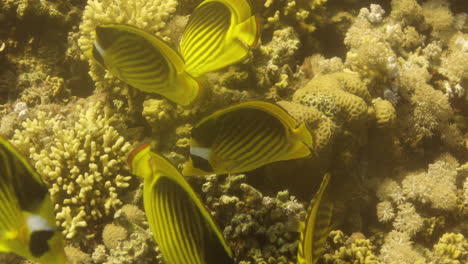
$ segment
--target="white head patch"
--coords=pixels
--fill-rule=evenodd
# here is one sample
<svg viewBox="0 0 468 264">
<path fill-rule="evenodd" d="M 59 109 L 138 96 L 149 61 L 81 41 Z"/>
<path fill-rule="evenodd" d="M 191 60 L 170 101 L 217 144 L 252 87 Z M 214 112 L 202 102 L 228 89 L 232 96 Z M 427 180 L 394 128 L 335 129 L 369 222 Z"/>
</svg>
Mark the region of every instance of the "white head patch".
<svg viewBox="0 0 468 264">
<path fill-rule="evenodd" d="M 31 232 L 38 231 L 53 231 L 54 229 L 48 225 L 47 220 L 42 217 L 38 215 L 31 215 L 27 220 L 27 224 Z"/>
<path fill-rule="evenodd" d="M 104 58 L 105 53 L 104 49 L 101 46 L 98 42 L 99 41 L 94 41 L 94 45 L 97 51 L 98 51 L 102 58 L 103 56 Z"/>
<path fill-rule="evenodd" d="M 211 154 L 211 149 L 207 148 L 192 146 L 190 148 L 190 154 L 196 156 L 197 156 L 206 160 L 209 160 L 209 158 Z"/>
</svg>

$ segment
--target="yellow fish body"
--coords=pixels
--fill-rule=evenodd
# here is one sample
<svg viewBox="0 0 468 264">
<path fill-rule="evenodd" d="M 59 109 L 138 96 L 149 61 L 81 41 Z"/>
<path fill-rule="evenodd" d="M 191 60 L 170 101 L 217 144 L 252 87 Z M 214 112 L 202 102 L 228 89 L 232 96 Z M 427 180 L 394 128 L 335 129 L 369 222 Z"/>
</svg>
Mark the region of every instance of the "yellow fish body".
<svg viewBox="0 0 468 264">
<path fill-rule="evenodd" d="M 62 235 L 55 225 L 55 218 L 53 212 L 53 208 L 48 191 L 47 187 L 43 182 L 40 177 L 24 157 L 19 154 L 17 150 L 4 139 L 0 137 L 0 252 L 11 252 L 30 260 L 44 264 L 63 264 L 68 263 L 64 251 Z"/>
<path fill-rule="evenodd" d="M 184 31 L 180 45 L 180 50 L 186 64 L 186 71 L 196 77 L 200 76 L 204 74 L 227 66 L 237 62 L 243 59 L 248 55 L 251 46 L 255 45 L 259 37 L 259 26 L 256 18 L 252 13 L 251 7 L 247 0 L 204 0 L 193 12 Z"/>
<path fill-rule="evenodd" d="M 197 99 L 200 91 L 200 86 L 198 82 L 184 70 L 184 61 L 180 55 L 162 40 L 142 30 L 131 26 L 119 24 L 109 24 L 96 26 L 96 34 L 97 38 L 94 43 L 92 51 L 89 52 L 89 56 L 115 76 L 124 82 L 142 91 L 159 94 L 180 105 L 188 105 Z"/>
<path fill-rule="evenodd" d="M 323 179 L 320 187 L 316 194 L 313 198 L 309 206 L 306 221 L 301 223 L 300 228 L 300 241 L 298 247 L 298 264 L 315 264 L 318 260 L 321 254 L 329 232 L 330 223 L 333 210 L 333 205 L 328 196 L 329 182 L 331 177 L 328 172 Z"/>
<path fill-rule="evenodd" d="M 128 161 L 133 173 L 144 179 L 144 206 L 149 224 L 165 261 L 169 264 L 233 264 L 232 252 L 211 216 L 193 190 L 178 170 L 171 165 L 169 161 L 151 151 L 147 143 L 134 150 L 129 156 Z"/>
<path fill-rule="evenodd" d="M 312 137 L 304 123 L 298 123 L 282 108 L 274 104 L 258 101 L 250 101 L 231 106 L 216 112 L 201 120 L 192 130 L 192 137 L 190 143 L 190 158 L 183 170 L 185 176 L 244 172 L 255 169 L 272 162 L 300 158 L 310 155 L 312 147 Z"/>
</svg>

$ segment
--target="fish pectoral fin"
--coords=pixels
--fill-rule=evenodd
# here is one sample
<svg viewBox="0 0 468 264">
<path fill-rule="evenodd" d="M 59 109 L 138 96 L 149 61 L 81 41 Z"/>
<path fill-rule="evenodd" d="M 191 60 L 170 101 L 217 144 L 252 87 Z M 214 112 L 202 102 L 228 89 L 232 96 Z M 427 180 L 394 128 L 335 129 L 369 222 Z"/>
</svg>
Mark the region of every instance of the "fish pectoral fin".
<svg viewBox="0 0 468 264">
<path fill-rule="evenodd" d="M 255 46 L 256 43 L 259 37 L 259 26 L 257 18 L 255 16 L 251 16 L 251 17 L 235 26 L 235 30 L 234 35 L 240 40 L 249 46 Z"/>
</svg>

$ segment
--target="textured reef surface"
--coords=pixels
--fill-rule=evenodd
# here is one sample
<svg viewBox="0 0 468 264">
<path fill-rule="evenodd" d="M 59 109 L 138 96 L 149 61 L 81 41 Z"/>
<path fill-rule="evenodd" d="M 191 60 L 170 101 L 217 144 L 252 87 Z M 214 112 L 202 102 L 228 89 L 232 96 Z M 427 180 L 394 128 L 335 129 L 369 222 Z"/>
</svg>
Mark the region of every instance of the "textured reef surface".
<svg viewBox="0 0 468 264">
<path fill-rule="evenodd" d="M 328 0 L 251 0 L 262 27 L 260 40 L 246 60 L 204 76 L 204 97 L 190 107 L 179 106 L 156 94 L 141 92 L 127 85 L 98 66 L 86 56 L 95 38 L 95 26 L 108 23 L 122 23 L 138 27 L 159 37 L 176 48 L 191 13 L 200 0 L 1 0 L 0 8 L 0 135 L 8 139 L 28 158 L 47 183 L 53 200 L 57 223 L 66 239 L 66 252 L 73 264 L 96 264 L 165 263 L 154 240 L 143 212 L 141 180 L 130 173 L 126 160 L 128 152 L 141 142 L 151 142 L 153 150 L 163 155 L 180 169 L 187 160 L 191 128 L 203 117 L 222 107 L 249 100 L 263 100 L 279 104 L 298 120 L 307 124 L 314 138 L 313 156 L 307 158 L 274 163 L 244 174 L 215 175 L 187 178 L 219 225 L 233 251 L 237 264 L 283 264 L 296 263 L 299 221 L 304 220 L 308 204 L 318 187 L 324 173 L 329 172 L 333 175 L 335 210 L 330 233 L 323 254 L 318 263 L 393 264 L 468 264 L 468 7 L 464 0 L 394 0 L 388 1 Z M 0 254 L 0 263 L 31 263 L 9 254 Z"/>
</svg>

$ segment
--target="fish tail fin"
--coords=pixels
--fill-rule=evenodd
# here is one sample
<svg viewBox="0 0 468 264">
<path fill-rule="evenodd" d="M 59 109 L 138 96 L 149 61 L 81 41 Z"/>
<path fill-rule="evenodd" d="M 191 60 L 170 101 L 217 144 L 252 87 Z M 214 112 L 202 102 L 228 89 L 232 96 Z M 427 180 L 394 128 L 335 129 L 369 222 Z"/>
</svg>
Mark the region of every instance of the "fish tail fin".
<svg viewBox="0 0 468 264">
<path fill-rule="evenodd" d="M 299 125 L 294 131 L 297 136 L 301 142 L 303 142 L 310 150 L 311 151 L 314 149 L 313 142 L 312 134 L 310 132 L 307 126 L 304 122 L 303 122 L 299 124 Z"/>
<path fill-rule="evenodd" d="M 173 87 L 169 87 L 166 92 L 162 94 L 172 101 L 184 106 L 190 105 L 197 100 L 200 96 L 200 92 L 202 89 L 201 84 L 188 73 L 184 71 L 178 74 L 177 80 Z M 183 89 L 180 87 L 184 87 Z"/>
<path fill-rule="evenodd" d="M 235 36 L 239 39 L 244 43 L 251 47 L 255 46 L 258 41 L 259 37 L 260 26 L 259 25 L 259 21 L 255 16 L 251 16 L 246 20 L 243 21 L 237 25 L 236 24 L 235 31 Z"/>
<path fill-rule="evenodd" d="M 305 222 L 301 222 L 300 229 L 300 242 L 298 248 L 298 263 L 302 263 L 315 264 L 323 250 L 323 245 L 325 244 L 330 228 L 330 224 L 333 211 L 333 204 L 329 197 L 329 183 L 331 176 L 328 172 L 323 178 L 319 189 L 311 201 L 307 213 L 307 217 Z"/>
</svg>

